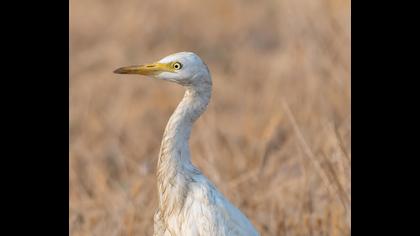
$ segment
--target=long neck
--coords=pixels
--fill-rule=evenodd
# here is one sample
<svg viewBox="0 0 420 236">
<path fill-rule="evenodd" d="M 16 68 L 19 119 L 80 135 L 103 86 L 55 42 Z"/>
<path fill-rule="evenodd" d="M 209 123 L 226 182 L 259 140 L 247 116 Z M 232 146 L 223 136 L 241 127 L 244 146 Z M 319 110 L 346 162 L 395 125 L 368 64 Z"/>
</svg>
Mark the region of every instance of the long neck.
<svg viewBox="0 0 420 236">
<path fill-rule="evenodd" d="M 191 163 L 189 144 L 188 144 L 193 124 L 205 110 L 209 102 L 211 94 L 211 84 L 198 87 L 188 87 L 183 98 L 170 118 L 164 133 L 159 156 L 157 171 L 157 175 L 158 189 L 161 209 L 164 208 L 168 209 L 180 204 L 183 202 L 183 198 L 188 190 L 188 184 L 193 176 L 200 173 Z M 163 207 L 164 203 L 167 206 Z"/>
</svg>

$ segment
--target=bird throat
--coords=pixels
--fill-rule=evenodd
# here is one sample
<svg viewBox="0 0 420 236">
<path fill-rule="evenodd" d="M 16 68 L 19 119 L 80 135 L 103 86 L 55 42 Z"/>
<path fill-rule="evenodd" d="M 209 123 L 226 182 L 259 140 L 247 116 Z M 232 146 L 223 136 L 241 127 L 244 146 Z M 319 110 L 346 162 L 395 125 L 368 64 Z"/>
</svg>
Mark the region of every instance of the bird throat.
<svg viewBox="0 0 420 236">
<path fill-rule="evenodd" d="M 183 98 L 170 118 L 165 129 L 161 145 L 157 169 L 157 183 L 158 187 L 160 211 L 176 211 L 177 208 L 181 210 L 189 188 L 189 184 L 194 181 L 194 177 L 202 174 L 196 167 L 192 165 L 191 160 L 189 146 L 189 140 L 193 124 L 205 110 L 210 100 L 211 94 L 211 83 L 207 86 L 193 87 L 188 87 Z M 163 218 L 166 212 L 161 212 Z"/>
</svg>

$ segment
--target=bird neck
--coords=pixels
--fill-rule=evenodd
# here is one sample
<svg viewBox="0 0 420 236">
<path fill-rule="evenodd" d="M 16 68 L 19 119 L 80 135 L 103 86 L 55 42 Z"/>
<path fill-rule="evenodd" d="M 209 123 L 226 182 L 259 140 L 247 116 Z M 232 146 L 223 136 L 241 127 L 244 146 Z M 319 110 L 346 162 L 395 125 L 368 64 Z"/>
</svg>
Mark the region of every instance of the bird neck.
<svg viewBox="0 0 420 236">
<path fill-rule="evenodd" d="M 205 110 L 209 102 L 211 95 L 211 83 L 204 86 L 197 87 L 191 86 L 187 87 L 186 91 L 183 98 L 170 118 L 164 133 L 159 156 L 157 171 L 157 178 L 161 209 L 172 209 L 167 205 L 175 206 L 182 202 L 188 190 L 188 184 L 195 175 L 201 174 L 191 163 L 189 144 L 189 140 L 193 124 Z M 166 206 L 162 207 L 164 203 Z"/>
</svg>

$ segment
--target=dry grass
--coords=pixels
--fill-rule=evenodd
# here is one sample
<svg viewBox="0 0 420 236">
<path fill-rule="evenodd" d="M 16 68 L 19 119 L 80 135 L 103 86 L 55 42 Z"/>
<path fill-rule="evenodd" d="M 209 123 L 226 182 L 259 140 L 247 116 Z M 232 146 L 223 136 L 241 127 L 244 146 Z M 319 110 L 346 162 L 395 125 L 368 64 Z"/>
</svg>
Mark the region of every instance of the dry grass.
<svg viewBox="0 0 420 236">
<path fill-rule="evenodd" d="M 185 0 L 175 1 L 152 0 L 148 1 L 126 0 L 72 0 L 70 4 L 70 210 L 69 222 L 71 235 L 151 235 L 153 231 L 153 214 L 157 204 L 155 170 L 161 137 L 168 118 L 182 97 L 183 89 L 174 84 L 112 74 L 113 70 L 120 66 L 154 61 L 168 54 L 180 51 L 194 51 L 204 59 L 212 72 L 214 87 L 212 100 L 207 111 L 196 123 L 191 139 L 193 161 L 235 205 L 243 211 L 263 235 L 350 235 L 350 127 L 350 2 L 346 0 L 283 0 L 259 1 L 255 0 L 229 1 L 224 0 L 202 1 Z"/>
</svg>

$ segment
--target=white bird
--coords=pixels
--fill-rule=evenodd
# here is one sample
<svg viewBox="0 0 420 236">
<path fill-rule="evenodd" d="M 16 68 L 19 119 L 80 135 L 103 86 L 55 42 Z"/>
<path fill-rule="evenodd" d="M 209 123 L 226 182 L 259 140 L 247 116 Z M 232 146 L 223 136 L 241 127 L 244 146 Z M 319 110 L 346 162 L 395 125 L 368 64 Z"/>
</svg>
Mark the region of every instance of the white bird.
<svg viewBox="0 0 420 236">
<path fill-rule="evenodd" d="M 159 155 L 157 170 L 157 183 L 159 199 L 159 206 L 154 216 L 154 235 L 159 236 L 167 235 L 192 236 L 201 235 L 222 236 L 239 235 L 243 236 L 252 235 L 260 235 L 243 213 L 227 200 L 215 187 L 191 162 L 189 143 L 190 134 L 193 124 L 205 110 L 211 97 L 212 83 L 211 76 L 207 66 L 197 55 L 191 52 L 180 52 L 166 57 L 155 63 L 143 65 L 123 67 L 113 71 L 119 74 L 137 74 L 144 75 L 154 78 L 178 83 L 186 88 L 185 95 L 170 118 L 165 129 Z"/>
</svg>

